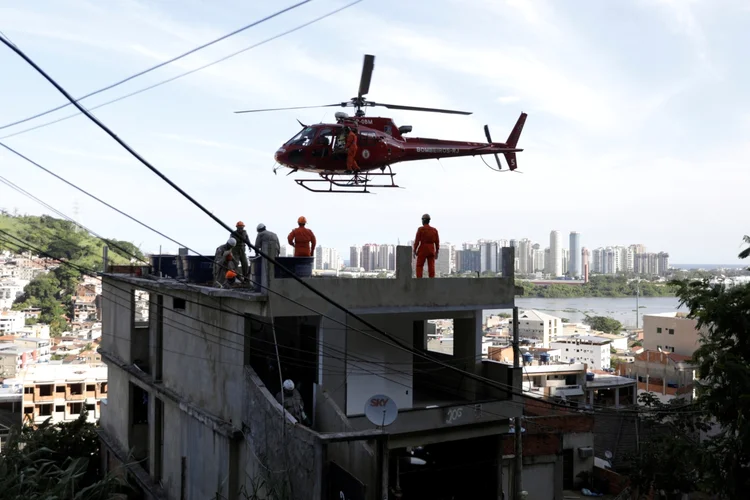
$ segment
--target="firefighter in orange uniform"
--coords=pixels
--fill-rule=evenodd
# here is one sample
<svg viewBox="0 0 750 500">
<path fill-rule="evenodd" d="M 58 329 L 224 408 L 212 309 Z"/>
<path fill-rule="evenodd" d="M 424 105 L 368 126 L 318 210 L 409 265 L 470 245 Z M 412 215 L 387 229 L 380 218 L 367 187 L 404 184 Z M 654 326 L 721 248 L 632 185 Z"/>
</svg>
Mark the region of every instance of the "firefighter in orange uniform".
<svg viewBox="0 0 750 500">
<path fill-rule="evenodd" d="M 302 216 L 298 218 L 298 227 L 291 231 L 288 236 L 288 244 L 294 247 L 294 257 L 308 257 L 313 256 L 316 245 L 316 239 L 314 233 L 305 227 L 306 223 L 306 218 Z"/>
<path fill-rule="evenodd" d="M 360 169 L 355 159 L 356 154 L 358 150 L 357 137 L 350 127 L 346 127 L 345 130 L 347 132 L 346 141 L 347 160 L 346 167 L 348 171 L 359 172 Z"/>
<path fill-rule="evenodd" d="M 422 215 L 422 226 L 418 228 L 414 243 L 413 249 L 416 260 L 416 274 L 417 278 L 422 278 L 424 264 L 426 259 L 428 266 L 428 274 L 429 278 L 435 278 L 435 262 L 438 256 L 440 246 L 439 239 L 439 235 L 437 229 L 429 225 L 431 219 L 429 214 Z"/>
</svg>

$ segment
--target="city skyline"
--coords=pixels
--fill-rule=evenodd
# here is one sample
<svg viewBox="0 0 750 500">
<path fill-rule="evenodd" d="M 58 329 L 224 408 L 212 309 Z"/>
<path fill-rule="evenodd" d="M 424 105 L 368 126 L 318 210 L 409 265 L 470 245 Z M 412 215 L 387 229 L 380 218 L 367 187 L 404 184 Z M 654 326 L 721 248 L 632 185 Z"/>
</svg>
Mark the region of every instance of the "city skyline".
<svg viewBox="0 0 750 500">
<path fill-rule="evenodd" d="M 423 213 L 428 212 L 445 241 L 460 242 L 500 234 L 545 241 L 551 229 L 580 231 L 587 247 L 638 241 L 650 248 L 668 248 L 675 262 L 735 264 L 745 226 L 742 197 L 721 195 L 721 218 L 698 203 L 666 202 L 698 188 L 716 194 L 735 187 L 730 180 L 744 178 L 748 130 L 745 55 L 731 36 L 745 37 L 741 2 L 696 2 L 631 2 L 620 6 L 605 38 L 601 36 L 602 21 L 614 15 L 602 2 L 585 2 L 585 9 L 562 2 L 461 2 L 437 0 L 427 10 L 415 3 L 388 1 L 362 4 L 202 71 L 95 111 L 104 123 L 228 225 L 242 219 L 251 229 L 261 221 L 283 238 L 303 214 L 322 244 L 344 251 L 353 242 L 411 240 Z M 272 175 L 273 152 L 305 123 L 333 121 L 334 108 L 235 116 L 233 110 L 337 102 L 356 92 L 364 52 L 378 57 L 369 96 L 375 101 L 473 111 L 466 117 L 394 110 L 367 110 L 370 116 L 389 116 L 398 125 L 412 125 L 414 136 L 484 142 L 483 125 L 488 124 L 494 138 L 504 139 L 521 111 L 529 113 L 517 162 L 523 175 L 492 172 L 477 158 L 424 161 L 395 169 L 401 189 L 350 198 L 309 193 L 295 185 L 294 176 Z M 81 96 L 182 53 L 278 10 L 276 5 L 228 1 L 219 10 L 204 2 L 116 2 L 101 10 L 89 2 L 19 2 L 4 11 L 4 33 L 75 96 Z M 6 139 L 8 145 L 115 206 L 202 253 L 211 255 L 227 233 L 138 163 L 86 119 L 81 116 Z M 71 217 L 78 196 L 80 221 L 103 235 L 134 242 L 147 252 L 174 247 L 166 240 L 86 198 L 7 151 L 0 152 L 8 179 Z M 313 3 L 83 102 L 91 107 L 208 63 L 304 23 L 330 9 Z M 0 57 L 9 77 L 1 80 L 5 125 L 64 103 L 64 98 L 8 49 Z M 0 189 L 3 208 L 39 214 L 38 204 L 9 189 Z M 355 25 L 367 17 L 371 35 L 357 44 L 337 43 L 341 26 Z M 2 131 L 5 136 L 75 113 L 71 107 Z M 721 121 L 709 124 L 695 117 L 715 108 L 725 110 Z M 309 40 L 330 39 L 339 50 L 321 53 Z M 701 148 L 685 149 L 685 137 L 701 138 Z M 227 196 L 227 185 L 240 187 L 248 196 Z M 632 39 L 633 25 L 642 26 L 638 39 Z M 278 53 L 288 54 L 285 65 L 278 65 Z"/>
</svg>

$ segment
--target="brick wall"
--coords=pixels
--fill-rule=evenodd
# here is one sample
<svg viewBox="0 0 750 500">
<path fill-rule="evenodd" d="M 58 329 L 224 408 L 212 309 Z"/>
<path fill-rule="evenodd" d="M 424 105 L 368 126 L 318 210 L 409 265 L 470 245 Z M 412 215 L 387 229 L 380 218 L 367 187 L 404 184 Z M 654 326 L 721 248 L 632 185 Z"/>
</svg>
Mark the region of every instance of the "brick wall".
<svg viewBox="0 0 750 500">
<path fill-rule="evenodd" d="M 528 427 L 527 432 L 523 433 L 522 439 L 523 449 L 523 456 L 543 456 L 556 455 L 562 453 L 562 437 L 556 434 L 544 433 L 533 434 Z M 503 449 L 503 455 L 514 455 L 514 435 L 504 436 L 502 443 Z"/>
</svg>

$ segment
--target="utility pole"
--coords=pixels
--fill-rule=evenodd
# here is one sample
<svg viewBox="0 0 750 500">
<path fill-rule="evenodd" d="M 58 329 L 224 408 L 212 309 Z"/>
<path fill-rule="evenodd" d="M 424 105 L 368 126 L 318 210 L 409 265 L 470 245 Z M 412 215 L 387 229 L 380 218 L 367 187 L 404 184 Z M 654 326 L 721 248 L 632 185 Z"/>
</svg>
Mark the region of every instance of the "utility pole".
<svg viewBox="0 0 750 500">
<path fill-rule="evenodd" d="M 102 255 L 103 267 L 103 271 L 104 273 L 108 272 L 108 246 L 104 245 L 102 249 L 103 254 Z"/>
<path fill-rule="evenodd" d="M 514 418 L 514 433 L 515 443 L 513 485 L 511 498 L 517 500 L 521 498 L 523 461 L 522 452 L 522 434 L 521 417 L 519 416 Z M 513 342 L 514 364 L 514 373 L 520 366 L 520 351 L 519 332 L 518 307 L 513 307 Z M 522 389 L 522 376 L 521 379 L 520 389 Z M 512 384 L 516 386 L 515 379 Z"/>
<path fill-rule="evenodd" d="M 637 277 L 636 294 L 636 331 L 639 327 L 639 276 Z"/>
</svg>

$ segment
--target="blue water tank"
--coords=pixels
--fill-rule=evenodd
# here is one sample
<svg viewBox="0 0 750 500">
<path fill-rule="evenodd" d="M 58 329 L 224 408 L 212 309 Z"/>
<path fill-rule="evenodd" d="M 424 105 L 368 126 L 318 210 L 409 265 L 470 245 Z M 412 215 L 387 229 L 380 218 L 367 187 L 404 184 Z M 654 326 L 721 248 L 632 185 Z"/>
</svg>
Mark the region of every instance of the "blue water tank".
<svg viewBox="0 0 750 500">
<path fill-rule="evenodd" d="M 544 353 L 540 353 L 540 361 L 546 363 L 547 363 L 550 361 L 550 357 L 549 353 L 543 352 Z"/>
<path fill-rule="evenodd" d="M 291 271 L 297 276 L 301 278 L 311 277 L 314 263 L 314 257 L 277 257 L 276 261 Z M 274 275 L 277 279 L 290 277 L 291 276 L 278 266 L 274 266 Z"/>
<path fill-rule="evenodd" d="M 531 362 L 533 359 L 533 355 L 530 353 L 527 352 L 522 354 L 523 360 L 525 362 Z"/>
<path fill-rule="evenodd" d="M 592 372 L 587 372 L 586 375 L 586 380 L 589 381 L 593 381 L 595 377 L 595 374 Z"/>
<path fill-rule="evenodd" d="M 156 255 L 151 255 L 150 260 L 152 269 L 151 270 L 152 274 L 158 277 L 178 278 L 178 260 L 180 258 L 176 255 L 168 254 L 158 254 Z"/>
<path fill-rule="evenodd" d="M 208 257 L 197 255 L 185 255 L 181 257 L 183 265 L 184 276 L 187 282 L 200 284 L 213 284 L 213 260 Z"/>
</svg>

